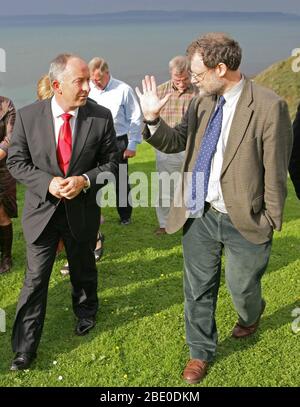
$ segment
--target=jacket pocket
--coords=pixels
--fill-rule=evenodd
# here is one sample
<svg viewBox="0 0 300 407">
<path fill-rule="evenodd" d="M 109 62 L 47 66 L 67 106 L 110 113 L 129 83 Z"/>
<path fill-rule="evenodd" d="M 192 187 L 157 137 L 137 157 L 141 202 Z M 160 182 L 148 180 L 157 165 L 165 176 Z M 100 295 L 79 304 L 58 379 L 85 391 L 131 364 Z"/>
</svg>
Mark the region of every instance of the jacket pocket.
<svg viewBox="0 0 300 407">
<path fill-rule="evenodd" d="M 258 213 L 262 210 L 263 206 L 263 195 L 258 196 L 260 197 L 255 198 L 252 202 L 252 209 L 254 214 Z"/>
</svg>

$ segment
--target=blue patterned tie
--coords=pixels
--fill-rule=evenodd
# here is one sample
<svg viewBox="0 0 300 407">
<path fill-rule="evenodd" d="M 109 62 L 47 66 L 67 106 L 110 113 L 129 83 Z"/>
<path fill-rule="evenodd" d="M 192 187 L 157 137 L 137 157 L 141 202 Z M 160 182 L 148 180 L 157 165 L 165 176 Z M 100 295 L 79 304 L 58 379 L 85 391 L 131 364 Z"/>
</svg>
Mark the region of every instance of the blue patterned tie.
<svg viewBox="0 0 300 407">
<path fill-rule="evenodd" d="M 203 212 L 205 200 L 208 191 L 208 187 L 212 158 L 216 150 L 217 144 L 221 133 L 223 114 L 223 106 L 226 101 L 222 95 L 219 99 L 217 107 L 210 120 L 207 126 L 195 164 L 192 174 L 192 186 L 189 190 L 189 199 L 191 200 L 188 205 L 188 210 L 189 208 L 192 215 L 197 214 L 201 216 Z"/>
</svg>

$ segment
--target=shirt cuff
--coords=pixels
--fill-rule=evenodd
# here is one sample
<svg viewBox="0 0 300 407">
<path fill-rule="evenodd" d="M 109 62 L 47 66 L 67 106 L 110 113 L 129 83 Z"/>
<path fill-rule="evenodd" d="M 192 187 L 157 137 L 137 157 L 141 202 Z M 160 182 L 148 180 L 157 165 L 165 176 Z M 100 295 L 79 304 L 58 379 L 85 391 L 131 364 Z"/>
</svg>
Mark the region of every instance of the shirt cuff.
<svg viewBox="0 0 300 407">
<path fill-rule="evenodd" d="M 136 141 L 132 140 L 131 139 L 128 143 L 127 150 L 136 151 L 136 147 L 138 143 Z"/>
<path fill-rule="evenodd" d="M 87 174 L 82 174 L 82 175 L 86 180 L 88 185 L 87 186 L 83 188 L 83 192 L 85 192 L 89 189 L 91 185 L 90 180 Z"/>
<path fill-rule="evenodd" d="M 159 127 L 160 126 L 160 122 L 159 120 L 158 124 L 154 125 L 147 125 L 151 135 L 152 136 L 156 131 Z"/>
</svg>

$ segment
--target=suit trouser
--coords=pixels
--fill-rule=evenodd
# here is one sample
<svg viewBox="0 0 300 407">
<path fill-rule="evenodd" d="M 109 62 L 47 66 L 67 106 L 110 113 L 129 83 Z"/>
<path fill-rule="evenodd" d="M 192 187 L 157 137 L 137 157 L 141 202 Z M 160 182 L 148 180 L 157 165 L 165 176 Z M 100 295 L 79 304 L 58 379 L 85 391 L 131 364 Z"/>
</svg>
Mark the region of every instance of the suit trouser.
<svg viewBox="0 0 300 407">
<path fill-rule="evenodd" d="M 156 149 L 156 168 L 160 177 L 162 173 L 166 173 L 172 176 L 173 179 L 171 181 L 167 186 L 160 182 L 156 212 L 158 221 L 161 228 L 165 228 L 166 224 L 167 217 L 170 210 L 171 203 L 174 197 L 174 193 L 177 184 L 180 179 L 180 175 L 184 157 L 185 153 L 167 154 L 161 152 Z"/>
<path fill-rule="evenodd" d="M 220 281 L 222 248 L 224 248 L 226 261 L 225 268 L 225 280 L 233 301 L 234 305 L 239 317 L 239 323 L 244 326 L 249 326 L 256 322 L 262 310 L 263 302 L 261 291 L 261 279 L 266 269 L 270 255 L 272 240 L 262 244 L 255 244 L 248 241 L 241 235 L 233 225 L 228 215 L 209 208 L 201 218 L 188 219 L 183 230 L 184 276 L 185 311 L 186 338 L 190 351 L 190 357 L 210 361 L 214 358 L 217 344 L 217 332 L 215 318 L 216 305 Z"/>
<path fill-rule="evenodd" d="M 13 329 L 12 338 L 12 346 L 14 352 L 36 352 L 41 337 L 45 316 L 49 281 L 54 261 L 55 261 L 57 246 L 61 236 L 63 240 L 69 265 L 70 275 L 70 279 L 72 287 L 72 299 L 73 311 L 78 318 L 91 317 L 95 317 L 98 308 L 97 287 L 97 270 L 93 250 L 95 246 L 96 235 L 88 242 L 78 242 L 72 236 L 69 228 L 63 202 L 61 203 L 48 224 L 38 239 L 33 244 L 27 244 L 27 267 L 24 284 L 22 289 L 17 307 L 16 316 Z"/>
<path fill-rule="evenodd" d="M 132 211 L 132 207 L 129 201 L 130 187 L 128 175 L 128 159 L 123 159 L 119 163 L 123 165 L 119 168 L 123 169 L 118 171 L 116 178 L 116 204 L 117 210 L 121 220 L 126 220 L 131 218 Z M 125 151 L 128 145 L 128 139 L 127 135 L 117 136 L 116 140 L 119 151 Z M 121 170 L 120 176 L 118 175 Z"/>
</svg>

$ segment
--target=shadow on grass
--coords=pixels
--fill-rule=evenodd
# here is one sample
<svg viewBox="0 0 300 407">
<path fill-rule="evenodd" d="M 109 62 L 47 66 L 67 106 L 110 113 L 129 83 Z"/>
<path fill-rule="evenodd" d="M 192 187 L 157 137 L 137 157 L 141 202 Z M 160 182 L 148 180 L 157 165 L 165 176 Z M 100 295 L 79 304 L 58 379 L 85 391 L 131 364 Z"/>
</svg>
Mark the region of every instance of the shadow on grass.
<svg viewBox="0 0 300 407">
<path fill-rule="evenodd" d="M 284 267 L 285 267 L 299 259 L 300 239 L 296 238 L 292 236 L 282 236 L 278 235 L 273 241 L 272 251 L 269 264 L 267 269 L 267 273 L 275 272 L 279 270 Z"/>
<path fill-rule="evenodd" d="M 267 331 L 274 331 L 280 328 L 281 326 L 292 323 L 291 311 L 298 306 L 300 302 L 296 301 L 283 307 L 279 309 L 271 315 L 266 316 L 262 316 L 259 327 L 256 333 L 248 338 L 238 339 L 232 338 L 231 336 L 227 338 L 219 343 L 217 352 L 216 363 L 219 361 L 222 361 L 228 357 L 232 354 L 236 352 L 244 351 L 253 347 L 260 339 L 260 335 Z"/>
<path fill-rule="evenodd" d="M 53 360 L 57 358 L 59 354 L 71 352 L 84 343 L 94 340 L 102 332 L 109 331 L 113 334 L 114 330 L 127 323 L 153 315 L 183 302 L 181 275 L 177 275 L 182 270 L 182 260 L 181 253 L 164 255 L 165 250 L 172 249 L 174 239 L 151 242 L 152 249 L 161 253 L 158 257 L 150 261 L 142 257 L 137 261 L 123 261 L 118 258 L 127 253 L 128 247 L 123 247 L 121 251 L 117 251 L 109 257 L 118 261 L 112 270 L 110 258 L 100 264 L 99 278 L 100 308 L 95 329 L 85 337 L 76 337 L 73 332 L 75 320 L 71 307 L 70 293 L 71 289 L 68 277 L 60 281 L 59 264 L 55 266 L 53 272 L 56 283 L 54 287 L 50 287 L 46 321 L 39 352 L 39 357 L 34 368 L 38 370 L 48 370 Z M 232 353 L 251 348 L 259 339 L 259 333 L 265 330 L 275 329 L 291 321 L 290 311 L 297 306 L 295 302 L 262 319 L 258 333 L 246 340 L 238 341 L 232 338 L 227 338 L 219 344 L 217 357 L 217 361 L 227 357 Z M 273 254 L 277 258 L 270 261 L 269 273 L 285 266 L 297 259 L 295 252 L 288 251 L 285 247 L 299 245 L 299 240 L 292 238 L 279 238 L 274 241 Z M 10 342 L 10 336 L 16 304 L 6 307 L 7 317 L 7 334 L 1 335 L 0 356 L 1 363 L 0 374 L 6 373 L 12 357 Z M 115 289 L 112 295 L 108 294 L 113 287 Z M 130 291 L 125 286 L 133 285 Z M 20 257 L 16 263 L 23 262 Z M 222 273 L 222 284 L 224 280 L 224 273 Z M 5 278 L 10 276 L 1 276 Z"/>
<path fill-rule="evenodd" d="M 142 283 L 135 289 L 128 293 L 115 294 L 105 299 L 101 299 L 101 289 L 100 292 L 100 308 L 97 317 L 97 322 L 96 326 L 87 336 L 79 337 L 74 334 L 75 318 L 71 310 L 70 284 L 67 279 L 58 283 L 53 287 L 49 288 L 47 312 L 42 338 L 38 351 L 38 358 L 33 367 L 37 370 L 48 370 L 58 355 L 71 352 L 82 344 L 92 341 L 99 335 L 105 331 L 109 331 L 113 334 L 114 330 L 123 325 L 136 320 L 159 313 L 183 301 L 182 296 L 182 281 L 181 276 L 170 276 L 153 281 L 153 283 Z M 10 338 L 16 306 L 15 304 L 9 306 L 5 309 L 7 314 L 7 334 L 1 335 L 0 356 L 1 363 L 0 370 L 0 375 L 7 373 L 13 355 L 11 351 Z"/>
<path fill-rule="evenodd" d="M 153 315 L 183 302 L 182 293 L 182 278 L 178 274 L 182 269 L 182 260 L 181 249 L 176 249 L 181 243 L 181 232 L 171 236 L 165 236 L 158 238 L 153 236 L 153 227 L 156 223 L 154 208 L 139 208 L 134 211 L 134 223 L 127 228 L 122 227 L 109 221 L 103 227 L 107 232 L 105 246 L 105 256 L 99 268 L 100 309 L 98 315 L 96 328 L 83 338 L 73 335 L 75 320 L 71 309 L 70 286 L 68 279 L 61 280 L 59 274 L 59 265 L 57 264 L 53 272 L 55 276 L 55 286 L 50 284 L 47 315 L 38 357 L 34 369 L 43 371 L 49 369 L 52 363 L 60 354 L 70 353 L 83 344 L 92 341 L 103 332 L 109 331 L 112 335 L 114 330 L 123 325 Z M 239 342 L 229 337 L 220 343 L 216 361 L 224 359 L 231 354 L 252 346 L 259 340 L 259 333 L 265 330 L 275 329 L 291 321 L 290 311 L 299 304 L 295 302 L 262 319 L 260 329 L 253 337 Z M 268 271 L 272 272 L 284 267 L 298 259 L 298 253 L 299 239 L 292 237 L 278 237 L 274 241 L 272 255 Z M 16 303 L 5 308 L 8 317 L 6 334 L 0 334 L 0 375 L 6 374 L 12 358 L 10 339 Z M 18 256 L 15 260 L 15 269 L 24 269 L 25 259 L 24 243 L 21 232 L 18 228 L 13 246 L 18 248 Z M 147 250 L 154 251 L 158 255 L 149 261 L 144 254 Z M 101 299 L 101 292 L 115 288 L 112 295 L 105 294 Z M 143 166 L 139 164 L 137 170 L 149 168 L 148 164 Z M 109 209 L 109 217 L 113 212 L 116 217 L 116 209 Z M 129 290 L 126 286 L 138 284 Z M 138 251 L 142 252 L 141 258 L 137 258 Z M 295 219 L 291 211 L 289 220 Z M 165 256 L 165 250 L 170 252 Z M 15 281 L 15 277 L 8 281 Z M 136 233 L 140 228 L 140 233 Z"/>
</svg>

